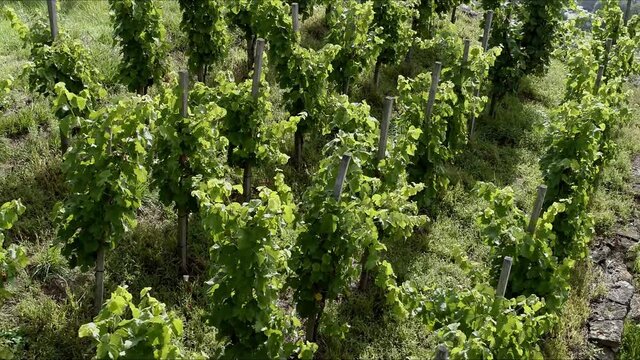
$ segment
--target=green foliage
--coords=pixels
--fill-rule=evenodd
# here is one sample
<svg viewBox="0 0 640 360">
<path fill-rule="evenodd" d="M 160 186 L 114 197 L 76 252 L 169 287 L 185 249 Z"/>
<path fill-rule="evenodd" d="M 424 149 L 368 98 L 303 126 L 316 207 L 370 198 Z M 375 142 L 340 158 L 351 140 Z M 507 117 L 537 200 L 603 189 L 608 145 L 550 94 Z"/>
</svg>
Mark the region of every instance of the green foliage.
<svg viewBox="0 0 640 360">
<path fill-rule="evenodd" d="M 236 166 L 255 165 L 268 166 L 272 165 L 277 166 L 288 162 L 288 156 L 281 152 L 283 142 L 292 136 L 300 119 L 295 117 L 280 121 L 275 121 L 273 117 L 273 104 L 269 101 L 270 89 L 264 79 L 264 71 L 259 94 L 256 100 L 252 95 L 252 79 L 237 84 L 233 81 L 220 76 L 216 80 L 217 85 L 203 99 L 214 102 L 226 110 L 226 114 L 222 121 L 221 134 L 229 140 L 229 165 Z"/>
<path fill-rule="evenodd" d="M 373 32 L 378 28 L 381 29 L 379 36 L 382 41 L 382 48 L 377 60 L 380 64 L 397 64 L 404 59 L 412 44 L 416 33 L 411 26 L 411 21 L 414 11 L 405 0 L 373 0 L 374 20 L 371 25 Z"/>
<path fill-rule="evenodd" d="M 173 313 L 167 313 L 165 304 L 160 302 L 149 294 L 151 288 L 144 288 L 140 293 L 140 301 L 137 305 L 133 301 L 133 296 L 128 292 L 126 287 L 119 286 L 107 301 L 93 322 L 82 325 L 78 331 L 78 337 L 90 337 L 97 346 L 96 359 L 179 359 L 183 357 L 179 349 L 172 343 L 173 339 L 182 335 L 183 329 L 182 321 Z"/>
<path fill-rule="evenodd" d="M 403 121 L 421 130 L 414 160 L 409 169 L 409 181 L 425 183 L 425 191 L 421 194 L 420 205 L 428 205 L 446 190 L 450 181 L 446 175 L 446 167 L 453 159 L 458 150 L 447 146 L 447 135 L 449 127 L 448 120 L 454 115 L 457 108 L 458 98 L 454 92 L 455 85 L 449 81 L 440 81 L 436 95 L 436 102 L 430 119 L 427 119 L 426 110 L 432 79 L 431 73 L 422 73 L 413 79 L 409 79 L 399 76 L 399 104 Z"/>
<path fill-rule="evenodd" d="M 489 78 L 492 85 L 492 101 L 503 98 L 506 94 L 515 92 L 519 89 L 520 81 L 525 75 L 525 69 L 524 62 L 526 56 L 521 46 L 523 37 L 521 18 L 520 20 L 517 15 L 522 13 L 522 4 L 510 1 L 495 1 L 491 8 L 494 10 L 494 16 L 492 24 L 491 37 L 489 43 L 490 47 L 502 46 L 503 50 L 496 60 L 495 65 L 491 70 Z"/>
<path fill-rule="evenodd" d="M 4 103 L 3 102 L 5 95 L 10 93 L 13 82 L 13 78 L 12 77 L 8 77 L 8 78 L 0 80 L 0 109 L 4 107 Z"/>
<path fill-rule="evenodd" d="M 640 325 L 629 322 L 626 322 L 624 328 L 623 336 L 622 341 L 622 346 L 620 350 L 619 360 L 630 360 L 635 359 L 640 357 Z"/>
<path fill-rule="evenodd" d="M 481 183 L 478 187 L 479 196 L 489 202 L 489 206 L 480 214 L 477 220 L 485 242 L 491 246 L 492 270 L 492 279 L 499 279 L 503 259 L 509 255 L 513 260 L 509 285 L 508 297 L 536 295 L 546 300 L 548 309 L 559 310 L 568 296 L 569 287 L 568 280 L 575 261 L 569 259 L 559 262 L 552 252 L 552 248 L 556 243 L 556 236 L 553 226 L 556 217 L 566 209 L 566 203 L 554 203 L 541 216 L 533 233 L 528 233 L 528 220 L 526 214 L 515 206 L 515 196 L 512 188 L 498 189 L 492 184 Z"/>
<path fill-rule="evenodd" d="M 226 54 L 230 39 L 228 33 L 223 11 L 223 1 L 217 0 L 196 1 L 190 0 L 179 0 L 182 11 L 181 29 L 188 35 L 188 42 L 187 55 L 189 59 L 189 67 L 192 72 L 198 73 L 200 81 L 204 79 L 207 70 L 210 65 L 215 65 L 221 62 Z"/>
<path fill-rule="evenodd" d="M 71 39 L 62 31 L 54 42 L 47 24 L 43 21 L 39 20 L 29 26 L 25 25 L 18 17 L 14 10 L 10 8 L 4 8 L 4 15 L 11 23 L 12 28 L 16 31 L 26 47 L 30 48 L 30 65 L 24 68 L 23 76 L 27 77 L 30 88 L 34 91 L 47 95 L 52 95 L 56 84 L 60 82 L 64 83 L 69 91 L 76 94 L 89 87 L 93 86 L 101 80 L 101 76 L 94 66 L 94 60 L 88 55 L 87 51 L 80 41 Z"/>
<path fill-rule="evenodd" d="M 153 152 L 155 158 L 152 168 L 153 174 L 152 185 L 159 189 L 160 200 L 166 205 L 174 203 L 178 209 L 185 209 L 191 212 L 197 210 L 197 201 L 191 194 L 194 176 L 201 176 L 207 179 L 213 177 L 223 177 L 225 173 L 225 167 L 221 160 L 227 152 L 228 140 L 219 134 L 222 120 L 226 111 L 214 103 L 203 100 L 210 89 L 198 82 L 189 95 L 190 112 L 188 117 L 184 118 L 180 114 L 182 89 L 177 85 L 172 88 L 164 88 L 156 101 L 156 107 L 159 113 L 155 122 Z"/>
<path fill-rule="evenodd" d="M 453 113 L 447 120 L 447 128 L 446 145 L 457 155 L 464 150 L 468 140 L 467 122 L 472 116 L 479 117 L 482 113 L 488 100 L 485 96 L 480 96 L 478 91 L 487 80 L 489 73 L 501 51 L 501 47 L 494 47 L 485 52 L 480 45 L 471 45 L 469 50 L 468 59 L 464 62 L 464 40 L 459 37 L 454 24 L 445 24 L 432 39 L 421 41 L 420 47 L 438 54 L 438 60 L 442 62 L 444 67 L 441 76 L 441 80 L 453 82 L 457 101 L 452 105 Z"/>
<path fill-rule="evenodd" d="M 58 231 L 58 236 L 64 244 L 63 253 L 70 258 L 71 267 L 79 265 L 85 268 L 92 266 L 101 247 L 112 248 L 122 235 L 136 225 L 136 214 L 141 205 L 143 187 L 148 180 L 146 167 L 147 151 L 151 144 L 151 132 L 146 124 L 157 116 L 150 100 L 146 99 L 134 98 L 93 113 L 83 125 L 85 130 L 65 157 L 62 167 L 71 193 L 60 210 L 58 221 L 61 225 Z"/>
<path fill-rule="evenodd" d="M 339 51 L 339 46 L 329 44 L 317 51 L 299 46 L 295 46 L 288 64 L 289 68 L 285 77 L 281 74 L 286 90 L 283 95 L 287 109 L 292 114 L 299 114 L 306 111 L 307 116 L 302 117 L 298 127 L 301 132 L 306 133 L 312 130 L 319 135 L 328 124 L 326 120 L 328 116 L 327 111 L 330 99 L 329 83 L 328 79 L 332 69 L 332 62 Z"/>
<path fill-rule="evenodd" d="M 120 73 L 121 81 L 128 86 L 129 90 L 145 94 L 147 88 L 157 82 L 161 81 L 166 72 L 166 63 L 167 51 L 165 41 L 165 30 L 161 20 L 161 11 L 156 7 L 157 1 L 151 0 L 109 0 L 114 31 L 115 44 L 121 46 L 122 60 L 120 67 Z"/>
<path fill-rule="evenodd" d="M 301 323 L 294 315 L 283 309 L 277 304 L 283 293 L 286 279 L 290 272 L 288 265 L 292 245 L 286 238 L 294 233 L 295 214 L 296 208 L 291 190 L 284 182 L 284 175 L 278 174 L 275 179 L 275 191 L 262 186 L 258 198 L 244 205 L 236 202 L 227 203 L 232 189 L 230 184 L 222 180 L 213 179 L 199 183 L 194 194 L 198 198 L 203 216 L 203 223 L 213 241 L 211 252 L 211 262 L 216 265 L 211 272 L 210 288 L 208 292 L 210 303 L 207 321 L 219 330 L 219 334 L 229 341 L 224 353 L 224 358 L 263 358 L 276 359 L 287 358 L 294 354 L 301 358 L 311 359 L 317 345 L 300 340 Z"/>
<path fill-rule="evenodd" d="M 28 260 L 25 248 L 14 244 L 10 245 L 8 248 L 4 248 L 5 232 L 13 227 L 13 225 L 24 212 L 25 208 L 19 200 L 15 200 L 3 204 L 0 208 L 0 305 L 4 302 L 2 301 L 11 295 L 5 286 L 17 277 L 18 272 L 28 264 Z"/>
<path fill-rule="evenodd" d="M 426 315 L 425 321 L 433 326 L 438 332 L 439 338 L 447 345 L 452 359 L 542 359 L 539 343 L 549 331 L 551 331 L 556 320 L 555 316 L 545 313 L 545 302 L 534 295 L 528 297 L 522 296 L 510 299 L 497 298 L 493 289 L 485 285 L 479 285 L 469 290 L 444 290 L 438 289 L 431 291 L 428 300 L 422 301 L 419 315 Z"/>
<path fill-rule="evenodd" d="M 578 260 L 587 256 L 587 244 L 593 233 L 593 223 L 587 212 L 591 197 L 599 180 L 604 165 L 609 162 L 615 153 L 615 144 L 613 138 L 615 131 L 629 115 L 626 107 L 614 107 L 606 103 L 606 96 L 596 96 L 585 94 L 579 102 L 566 102 L 556 111 L 548 139 L 548 147 L 540 162 L 547 189 L 546 206 L 554 202 L 567 201 L 567 211 L 556 218 L 553 226 L 557 233 L 557 241 L 552 245 L 554 254 L 561 260 L 568 257 Z M 608 84 L 600 94 L 607 94 Z"/>
<path fill-rule="evenodd" d="M 336 16 L 331 16 L 329 25 L 330 31 L 327 37 L 328 42 L 341 46 L 340 50 L 333 62 L 333 70 L 331 74 L 331 79 L 343 93 L 347 93 L 351 82 L 359 75 L 371 68 L 380 53 L 383 40 L 380 38 L 381 28 L 373 27 L 374 19 L 373 2 L 360 3 L 355 0 L 349 0 L 334 5 L 333 10 Z"/>
<path fill-rule="evenodd" d="M 524 57 L 524 70 L 526 74 L 543 74 L 547 69 L 549 65 L 554 43 L 560 29 L 560 23 L 563 19 L 563 11 L 569 4 L 571 0 L 547 1 L 549 0 L 525 0 L 523 4 L 521 16 L 523 22 L 522 27 L 522 38 L 521 45 Z"/>
<path fill-rule="evenodd" d="M 98 101 L 106 97 L 106 90 L 97 85 L 93 85 L 89 88 L 85 88 L 78 93 L 74 93 L 68 90 L 65 83 L 62 82 L 55 85 L 54 90 L 55 97 L 52 102 L 54 113 L 59 120 L 61 132 L 65 134 L 69 133 L 71 129 L 81 127 L 86 118 L 87 120 L 91 113 L 97 105 Z"/>
</svg>

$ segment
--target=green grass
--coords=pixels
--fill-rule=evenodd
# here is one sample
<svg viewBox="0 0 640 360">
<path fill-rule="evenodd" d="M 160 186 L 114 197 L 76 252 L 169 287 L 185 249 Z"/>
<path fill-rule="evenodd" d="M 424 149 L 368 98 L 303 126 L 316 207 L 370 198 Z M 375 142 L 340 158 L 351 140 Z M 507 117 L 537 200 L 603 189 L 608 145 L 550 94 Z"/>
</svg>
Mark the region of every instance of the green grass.
<svg viewBox="0 0 640 360">
<path fill-rule="evenodd" d="M 48 100 L 32 96 L 21 79 L 0 118 L 0 203 L 20 197 L 28 209 L 8 237 L 28 247 L 31 263 L 13 287 L 16 295 L 0 309 L 0 350 L 6 345 L 23 359 L 89 358 L 93 350 L 88 341 L 77 338 L 77 328 L 92 318 L 93 273 L 69 268 L 56 245 L 56 224 L 52 213 L 56 203 L 65 199 L 66 190 L 61 173 L 58 136 Z M 429 213 L 430 223 L 405 242 L 388 244 L 388 257 L 400 281 L 413 280 L 420 286 L 469 287 L 474 284 L 456 261 L 456 255 L 462 253 L 478 264 L 477 272 L 485 272 L 489 259 L 488 247 L 482 243 L 474 219 L 485 206 L 472 191 L 477 181 L 488 181 L 515 188 L 518 206 L 529 211 L 533 205 L 536 187 L 543 181 L 537 162 L 544 150 L 544 139 L 553 109 L 562 99 L 565 70 L 559 61 L 553 61 L 548 75 L 526 79 L 519 94 L 505 98 L 500 104 L 495 118 L 479 117 L 476 137 L 448 170 L 453 182 L 450 189 Z M 188 352 L 216 354 L 223 349 L 214 329 L 204 324 L 209 243 L 195 216 L 191 219 L 189 245 L 193 276 L 188 284 L 179 280 L 175 224 L 176 217 L 172 210 L 161 205 L 155 192 L 147 191 L 139 216 L 139 226 L 122 240 L 107 256 L 106 293 L 124 283 L 133 294 L 150 285 L 153 295 L 177 313 L 185 323 L 185 333 L 180 345 Z M 320 338 L 321 358 L 425 359 L 432 357 L 436 339 L 416 320 L 395 321 L 383 305 L 383 300 L 374 288 L 363 294 L 353 292 L 328 307 L 322 326 L 336 328 L 350 324 L 343 338 Z M 114 46 L 106 1 L 62 1 L 60 27 L 86 45 L 103 75 L 113 98 L 121 97 L 123 87 L 117 83 L 119 50 Z M 632 215 L 633 202 L 628 183 L 631 175 L 630 160 L 640 151 L 639 104 L 634 102 L 634 121 L 619 133 L 619 157 L 606 169 L 603 184 L 594 198 L 594 213 L 598 231 L 604 234 Z M 574 290 L 562 314 L 561 324 L 544 348 L 550 358 L 589 354 L 590 350 L 581 332 L 598 277 L 587 264 L 583 264 L 573 280 Z M 383 96 L 396 94 L 396 76 L 428 70 L 436 54 L 416 54 L 412 63 L 384 67 L 381 85 L 378 90 L 371 85 L 372 73 L 366 72 L 353 84 L 352 99 L 366 99 L 375 116 L 380 116 Z M 5 20 L 0 20 L 0 74 L 18 75 L 29 54 Z M 172 72 L 185 67 L 185 39 L 179 28 L 180 17 L 176 0 L 162 1 L 170 48 L 169 64 Z M 307 139 L 304 155 L 308 165 L 301 175 L 288 165 L 283 169 L 298 199 L 312 177 L 326 138 Z M 321 48 L 326 30 L 323 10 L 317 12 L 303 23 L 303 43 L 310 48 Z M 239 77 L 246 75 L 245 45 L 239 33 L 234 33 L 233 46 L 221 67 Z M 0 0 L 0 7 L 7 4 L 16 8 L 21 17 L 47 13 L 43 3 Z M 461 16 L 458 23 L 458 32 L 477 41 L 481 31 L 477 21 Z M 280 107 L 282 91 L 274 86 L 272 100 Z M 259 170 L 255 177 L 268 179 L 272 170 Z M 639 340 L 628 334 L 630 348 Z M 282 118 L 287 115 L 281 110 L 276 117 Z M 636 102 L 640 91 L 634 88 Z"/>
</svg>

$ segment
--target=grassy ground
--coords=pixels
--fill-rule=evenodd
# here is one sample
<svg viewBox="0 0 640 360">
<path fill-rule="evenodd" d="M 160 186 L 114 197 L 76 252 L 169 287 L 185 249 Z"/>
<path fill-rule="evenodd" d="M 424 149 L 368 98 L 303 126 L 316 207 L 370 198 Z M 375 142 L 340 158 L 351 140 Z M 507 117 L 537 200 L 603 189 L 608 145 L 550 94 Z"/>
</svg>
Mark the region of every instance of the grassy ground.
<svg viewBox="0 0 640 360">
<path fill-rule="evenodd" d="M 48 100 L 29 93 L 25 81 L 18 79 L 17 86 L 0 118 L 0 203 L 21 197 L 28 210 L 8 237 L 28 247 L 31 263 L 14 288 L 15 296 L 0 309 L 0 343 L 13 348 L 20 359 L 66 359 L 89 358 L 93 350 L 89 342 L 77 338 L 77 327 L 91 320 L 92 273 L 69 268 L 56 245 L 55 228 L 51 213 L 55 203 L 64 199 L 66 190 L 61 174 L 55 123 Z M 457 253 L 463 253 L 479 264 L 487 264 L 488 249 L 480 241 L 474 218 L 484 206 L 471 191 L 478 180 L 515 188 L 519 206 L 527 210 L 532 207 L 536 188 L 542 181 L 538 164 L 551 111 L 562 99 L 564 70 L 560 61 L 554 61 L 547 76 L 525 80 L 520 94 L 506 98 L 500 105 L 495 119 L 479 118 L 477 137 L 449 170 L 455 184 L 430 216 L 431 222 L 405 243 L 390 244 L 389 257 L 401 282 L 410 279 L 421 285 L 437 284 L 454 287 L 469 287 L 471 282 L 455 261 Z M 215 354 L 222 348 L 213 329 L 203 324 L 208 243 L 194 218 L 189 240 L 194 279 L 189 283 L 180 282 L 176 252 L 175 214 L 160 204 L 155 193 L 148 191 L 139 216 L 140 225 L 107 255 L 106 292 L 126 283 L 133 294 L 150 285 L 154 295 L 185 320 L 185 335 L 181 345 L 187 352 Z M 350 328 L 343 338 L 321 339 L 321 358 L 409 358 L 422 359 L 432 357 L 435 341 L 417 320 L 400 321 L 392 320 L 374 294 L 353 293 L 328 307 L 324 326 L 340 326 L 348 321 Z M 86 44 L 103 74 L 111 95 L 116 96 L 124 90 L 116 83 L 118 51 L 114 46 L 106 1 L 63 1 L 60 28 Z M 631 156 L 640 151 L 639 137 L 640 104 L 635 103 L 635 121 L 620 133 L 620 156 L 607 170 L 605 180 L 596 197 L 594 210 L 599 232 L 603 234 L 632 214 L 633 200 L 628 184 Z M 597 290 L 598 278 L 585 263 L 574 281 L 575 289 L 564 311 L 562 324 L 545 345 L 550 358 L 577 356 L 590 353 L 580 330 L 588 312 L 588 300 Z M 371 74 L 365 74 L 353 85 L 352 100 L 366 99 L 376 115 L 380 115 L 383 95 L 395 93 L 395 77 L 426 70 L 438 54 L 418 54 L 410 66 L 384 67 L 381 88 L 377 92 L 370 84 Z M 17 75 L 29 56 L 6 20 L 0 20 L 0 74 Z M 179 19 L 177 1 L 162 1 L 171 50 L 170 63 L 174 71 L 184 66 L 185 40 L 178 27 Z M 305 174 L 295 174 L 292 169 L 284 169 L 298 197 L 311 177 L 323 139 L 310 139 L 305 156 L 311 165 Z M 324 33 L 323 11 L 304 22 L 303 42 L 311 47 L 319 47 Z M 24 19 L 47 13 L 43 2 L 0 0 L 0 6 L 11 5 Z M 223 67 L 239 75 L 244 71 L 244 51 L 240 36 L 236 36 L 233 49 Z M 458 27 L 460 34 L 476 39 L 480 32 L 477 20 L 462 17 Z M 278 103 L 278 91 L 274 91 L 274 101 Z M 637 100 L 640 91 L 634 89 Z"/>
</svg>

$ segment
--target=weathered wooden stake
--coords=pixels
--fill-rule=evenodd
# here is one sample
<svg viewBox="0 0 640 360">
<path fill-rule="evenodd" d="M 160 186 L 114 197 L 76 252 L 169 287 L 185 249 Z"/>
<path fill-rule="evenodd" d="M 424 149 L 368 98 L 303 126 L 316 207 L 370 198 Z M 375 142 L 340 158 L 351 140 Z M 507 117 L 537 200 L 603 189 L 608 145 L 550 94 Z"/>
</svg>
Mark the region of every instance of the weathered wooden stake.
<svg viewBox="0 0 640 360">
<path fill-rule="evenodd" d="M 95 314 L 99 313 L 103 302 L 104 296 L 104 280 L 105 258 L 105 252 L 104 245 L 100 244 L 98 249 L 95 269 L 95 277 L 96 285 L 94 298 L 94 302 Z"/>
<path fill-rule="evenodd" d="M 48 10 L 49 15 L 50 29 L 52 37 L 52 40 L 56 40 L 58 36 L 57 9 L 56 4 L 56 0 L 47 0 Z"/>
<path fill-rule="evenodd" d="M 606 40 L 605 47 L 605 55 L 604 64 L 601 65 L 604 65 L 603 78 L 606 76 L 608 65 L 610 58 L 610 54 L 613 44 L 613 39 L 609 38 Z"/>
<path fill-rule="evenodd" d="M 627 0 L 627 4 L 624 17 L 624 25 L 627 26 L 628 26 L 628 22 L 630 18 L 631 12 L 631 10 L 632 0 Z"/>
<path fill-rule="evenodd" d="M 255 64 L 253 80 L 252 95 L 256 100 L 259 96 L 260 82 L 262 72 L 263 62 L 263 56 L 265 45 L 265 40 L 261 38 L 257 39 Z"/>
<path fill-rule="evenodd" d="M 334 185 L 333 196 L 336 201 L 339 201 L 343 190 L 344 184 L 348 170 L 349 165 L 351 160 L 351 155 L 344 155 L 341 161 L 340 167 L 338 173 L 335 184 Z"/>
<path fill-rule="evenodd" d="M 292 3 L 292 16 L 293 30 L 295 33 L 299 32 L 300 28 L 299 19 L 299 4 L 297 3 Z"/>
<path fill-rule="evenodd" d="M 471 43 L 470 39 L 466 38 L 464 40 L 464 44 L 463 57 L 462 59 L 463 65 L 467 65 L 467 64 L 469 60 L 470 47 Z"/>
<path fill-rule="evenodd" d="M 442 68 L 442 62 L 435 62 L 434 69 L 432 75 L 432 81 L 428 100 L 426 112 L 427 121 L 430 121 L 432 113 L 436 95 L 439 84 L 440 79 L 440 75 Z"/>
<path fill-rule="evenodd" d="M 57 13 L 56 0 L 47 0 L 50 27 L 51 37 L 54 42 L 57 38 L 59 33 L 58 28 L 57 17 L 58 19 Z M 59 131 L 61 143 L 61 152 L 63 156 L 66 153 L 69 147 L 69 141 L 68 134 L 61 129 Z"/>
<path fill-rule="evenodd" d="M 189 213 L 185 206 L 180 206 L 178 209 L 178 236 L 181 252 L 181 267 L 184 275 L 188 273 L 187 252 L 188 221 Z M 187 118 L 189 116 L 188 111 L 189 81 L 189 75 L 187 71 L 179 71 L 179 84 L 181 91 L 181 97 L 180 114 L 183 118 Z"/>
<path fill-rule="evenodd" d="M 600 65 L 599 68 L 595 84 L 594 93 L 595 94 L 597 94 L 598 93 L 602 83 L 602 81 L 604 74 L 605 67 L 604 65 Z"/>
<path fill-rule="evenodd" d="M 447 347 L 443 344 L 439 344 L 436 350 L 435 360 L 448 360 L 449 358 L 449 352 Z"/>
<path fill-rule="evenodd" d="M 540 185 L 537 190 L 537 196 L 532 213 L 531 214 L 530 221 L 528 227 L 528 231 L 531 235 L 535 232 L 538 220 L 540 216 L 544 202 L 547 190 L 547 186 L 543 185 Z"/>
<path fill-rule="evenodd" d="M 265 47 L 265 39 L 259 38 L 256 42 L 256 51 L 252 90 L 252 95 L 256 102 L 259 96 L 261 75 L 262 75 L 263 61 L 263 55 Z M 244 197 L 247 202 L 251 200 L 252 190 L 251 186 L 252 180 L 252 171 L 251 164 L 247 162 L 244 166 L 243 173 L 243 189 Z"/>
<path fill-rule="evenodd" d="M 388 132 L 395 98 L 388 96 L 384 98 L 383 117 L 380 126 L 380 133 L 377 156 L 378 163 L 386 157 L 386 150 L 388 138 Z M 358 289 L 363 292 L 368 286 L 371 277 L 368 270 L 366 268 L 366 263 L 370 253 L 368 246 L 364 251 L 360 263 L 361 271 Z M 379 239 L 383 236 L 383 228 L 376 223 Z"/>
<path fill-rule="evenodd" d="M 483 50 L 487 52 L 489 41 L 490 35 L 494 13 L 491 9 L 485 13 L 485 24 L 483 36 L 482 41 Z"/>
<path fill-rule="evenodd" d="M 386 155 L 386 151 L 388 136 L 388 132 L 395 99 L 394 97 L 387 96 L 384 100 L 383 111 L 383 115 L 381 123 L 379 143 L 378 149 L 377 160 L 380 161 L 384 159 Z"/>
<path fill-rule="evenodd" d="M 504 257 L 503 263 L 501 272 L 497 289 L 497 297 L 505 297 L 506 289 L 508 282 L 513 261 L 511 257 Z"/>
</svg>

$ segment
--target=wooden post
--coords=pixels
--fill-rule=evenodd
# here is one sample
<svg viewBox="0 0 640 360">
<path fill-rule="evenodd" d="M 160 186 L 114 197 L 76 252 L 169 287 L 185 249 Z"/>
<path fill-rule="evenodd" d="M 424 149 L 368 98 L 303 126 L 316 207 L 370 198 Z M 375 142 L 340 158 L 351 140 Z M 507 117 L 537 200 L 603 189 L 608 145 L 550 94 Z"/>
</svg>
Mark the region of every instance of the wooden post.
<svg viewBox="0 0 640 360">
<path fill-rule="evenodd" d="M 260 82 L 261 77 L 263 62 L 263 54 L 265 46 L 265 40 L 260 37 L 257 41 L 255 63 L 253 80 L 252 95 L 256 100 L 259 96 Z"/>
<path fill-rule="evenodd" d="M 101 307 L 103 303 L 104 295 L 104 279 L 105 257 L 105 252 L 104 245 L 100 244 L 98 249 L 95 270 L 95 279 L 96 283 L 94 299 L 94 306 L 96 314 L 100 312 Z"/>
<path fill-rule="evenodd" d="M 439 344 L 436 350 L 436 353 L 435 360 L 449 360 L 449 352 L 447 347 L 443 344 Z"/>
<path fill-rule="evenodd" d="M 435 99 L 440 79 L 440 75 L 442 68 L 442 62 L 436 62 L 434 68 L 432 75 L 432 81 L 428 100 L 426 112 L 427 121 L 430 121 L 433 109 L 435 103 Z"/>
<path fill-rule="evenodd" d="M 630 18 L 631 12 L 631 10 L 632 0 L 627 0 L 627 4 L 624 17 L 624 25 L 627 26 L 628 26 L 628 22 Z"/>
<path fill-rule="evenodd" d="M 335 184 L 334 185 L 333 196 L 336 201 L 339 201 L 343 191 L 344 184 L 348 170 L 349 165 L 351 160 L 351 155 L 344 155 L 341 161 L 340 167 L 338 173 Z"/>
<path fill-rule="evenodd" d="M 384 100 L 383 115 L 381 123 L 379 143 L 378 149 L 377 160 L 380 161 L 384 159 L 386 155 L 386 151 L 388 136 L 388 132 L 395 98 L 388 96 Z"/>
<path fill-rule="evenodd" d="M 395 98 L 388 96 L 384 98 L 383 116 L 380 125 L 380 133 L 377 156 L 378 163 L 386 157 L 386 150 L 388 138 L 388 132 Z M 361 271 L 358 289 L 363 292 L 368 286 L 371 277 L 368 270 L 366 268 L 366 263 L 371 251 L 366 247 L 363 252 L 360 263 Z M 381 224 L 376 224 L 379 238 L 381 239 L 383 235 L 383 230 Z M 382 178 L 377 169 L 376 170 L 378 177 Z"/>
<path fill-rule="evenodd" d="M 59 35 L 57 19 L 58 18 L 57 13 L 56 0 L 47 0 L 48 13 L 49 17 L 50 29 L 52 41 L 55 41 Z M 69 147 L 69 141 L 68 134 L 66 133 L 60 128 L 59 132 L 60 136 L 61 146 L 61 154 L 64 155 L 67 151 Z"/>
<path fill-rule="evenodd" d="M 612 48 L 613 44 L 613 39 L 609 38 L 606 40 L 605 47 L 605 55 L 604 64 L 601 65 L 604 65 L 603 77 L 603 80 L 606 75 L 608 65 L 610 58 L 610 52 Z"/>
<path fill-rule="evenodd" d="M 508 282 L 513 261 L 511 257 L 505 257 L 504 259 L 500 276 L 497 289 L 497 297 L 505 297 L 506 289 Z"/>
<path fill-rule="evenodd" d="M 56 0 L 47 0 L 48 10 L 49 15 L 50 29 L 52 37 L 52 40 L 56 40 L 58 36 L 57 9 L 56 4 Z"/>
<path fill-rule="evenodd" d="M 184 275 L 188 273 L 187 254 L 187 241 L 188 221 L 189 213 L 185 206 L 183 205 L 178 207 L 178 236 L 181 252 L 181 267 Z M 189 80 L 189 75 L 187 71 L 179 71 L 179 83 L 181 91 L 181 98 L 180 115 L 184 118 L 189 117 L 188 110 Z M 181 156 L 181 162 L 183 157 Z"/>
<path fill-rule="evenodd" d="M 456 23 L 457 19 L 457 6 L 453 8 L 451 16 L 451 23 L 454 24 Z"/>
<path fill-rule="evenodd" d="M 263 60 L 263 55 L 265 47 L 265 39 L 259 38 L 256 43 L 256 53 L 253 79 L 252 92 L 252 96 L 256 102 L 259 97 L 261 74 L 262 76 Z M 252 189 L 251 185 L 252 181 L 252 166 L 249 162 L 245 162 L 243 169 L 243 193 L 246 202 L 250 201 L 252 193 Z"/>
<path fill-rule="evenodd" d="M 530 221 L 528 227 L 528 231 L 531 235 L 535 232 L 538 220 L 540 216 L 544 202 L 547 190 L 547 186 L 543 185 L 540 185 L 537 190 L 537 196 L 531 216 Z"/>
<path fill-rule="evenodd" d="M 605 67 L 604 65 L 600 65 L 599 68 L 595 84 L 594 93 L 595 94 L 597 94 L 598 93 L 601 86 L 602 81 L 604 73 Z"/>
<path fill-rule="evenodd" d="M 490 36 L 490 35 L 492 24 L 494 13 L 491 9 L 485 13 L 485 24 L 483 36 L 482 41 L 483 50 L 487 52 Z"/>
<path fill-rule="evenodd" d="M 470 47 L 471 43 L 470 39 L 466 38 L 464 40 L 464 48 L 462 61 L 464 66 L 466 66 L 469 60 Z"/>
<path fill-rule="evenodd" d="M 294 33 L 298 33 L 300 31 L 299 16 L 299 4 L 297 3 L 292 3 L 292 17 L 293 29 Z"/>
</svg>

